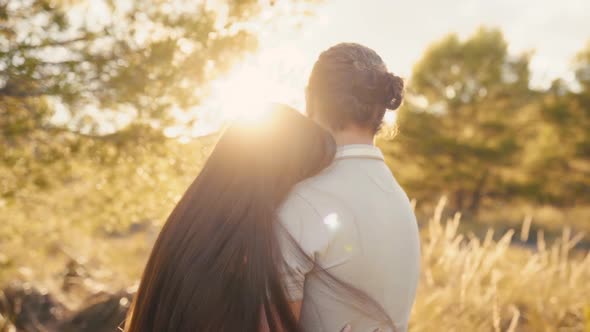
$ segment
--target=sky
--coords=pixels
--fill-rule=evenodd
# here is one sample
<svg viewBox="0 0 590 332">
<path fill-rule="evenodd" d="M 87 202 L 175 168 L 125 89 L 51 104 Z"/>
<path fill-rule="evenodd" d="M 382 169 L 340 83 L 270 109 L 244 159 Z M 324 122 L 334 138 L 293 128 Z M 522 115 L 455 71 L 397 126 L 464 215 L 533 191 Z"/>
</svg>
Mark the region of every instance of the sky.
<svg viewBox="0 0 590 332">
<path fill-rule="evenodd" d="M 434 41 L 451 32 L 455 32 L 464 37 L 473 33 L 477 27 L 484 25 L 499 28 L 503 31 L 512 51 L 516 53 L 532 49 L 537 50 L 532 65 L 536 81 L 546 81 L 548 77 L 562 76 L 568 72 L 568 65 L 572 56 L 590 40 L 590 0 L 564 0 L 560 1 L 538 0 L 499 0 L 487 1 L 465 0 L 416 0 L 408 1 L 386 0 L 375 0 L 359 1 L 344 0 L 330 2 L 317 13 L 321 22 L 316 24 L 321 30 L 311 27 L 319 37 L 314 42 L 324 47 L 343 39 L 358 41 L 376 49 L 389 65 L 390 69 L 399 71 L 402 75 L 409 75 L 412 66 L 420 57 L 425 48 Z"/>
<path fill-rule="evenodd" d="M 559 77 L 572 80 L 571 62 L 573 58 L 590 40 L 590 0 L 496 0 L 492 1 L 470 0 L 327 0 L 314 9 L 315 15 L 307 19 L 299 30 L 262 31 L 259 51 L 245 59 L 230 73 L 214 83 L 212 96 L 197 109 L 200 120 L 193 134 L 199 135 L 215 130 L 225 119 L 239 117 L 252 112 L 264 102 L 281 102 L 302 109 L 304 105 L 304 86 L 314 61 L 321 51 L 339 42 L 357 42 L 373 48 L 381 55 L 391 71 L 403 77 L 409 77 L 413 66 L 430 44 L 453 32 L 464 38 L 472 35 L 479 26 L 497 27 L 502 30 L 509 44 L 509 51 L 515 54 L 535 50 L 531 65 L 533 85 L 539 87 L 547 86 L 553 79 Z"/>
</svg>

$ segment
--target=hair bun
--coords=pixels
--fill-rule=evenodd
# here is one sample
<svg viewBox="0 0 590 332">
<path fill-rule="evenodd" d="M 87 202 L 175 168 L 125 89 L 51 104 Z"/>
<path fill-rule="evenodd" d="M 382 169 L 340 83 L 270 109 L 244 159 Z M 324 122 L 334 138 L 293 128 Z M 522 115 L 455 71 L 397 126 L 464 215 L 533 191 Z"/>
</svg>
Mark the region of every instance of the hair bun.
<svg viewBox="0 0 590 332">
<path fill-rule="evenodd" d="M 387 72 L 388 73 L 383 73 L 383 81 L 381 86 L 383 87 L 382 94 L 382 99 L 386 109 L 392 110 L 396 110 L 401 104 L 403 100 L 404 83 L 403 79 L 391 73 Z"/>
<path fill-rule="evenodd" d="M 403 98 L 404 83 L 402 79 L 394 74 L 376 69 L 362 69 L 362 75 L 358 75 L 358 79 L 352 87 L 353 95 L 361 101 L 362 103 L 383 105 L 386 109 L 395 110 L 400 106 Z"/>
</svg>

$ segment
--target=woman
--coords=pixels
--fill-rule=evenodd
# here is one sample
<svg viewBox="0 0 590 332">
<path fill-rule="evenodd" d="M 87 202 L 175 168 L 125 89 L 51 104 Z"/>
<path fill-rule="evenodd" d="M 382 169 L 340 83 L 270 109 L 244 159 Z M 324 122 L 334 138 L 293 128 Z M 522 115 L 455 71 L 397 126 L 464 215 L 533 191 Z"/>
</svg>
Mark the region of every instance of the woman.
<svg viewBox="0 0 590 332">
<path fill-rule="evenodd" d="M 331 163 L 336 149 L 334 140 L 329 133 L 294 110 L 284 106 L 273 108 L 262 125 L 254 126 L 235 124 L 223 134 L 201 172 L 186 192 L 167 220 L 153 248 L 126 323 L 126 332 L 172 331 L 178 332 L 201 331 L 299 331 L 300 327 L 290 308 L 282 280 L 284 262 L 277 234 L 282 231 L 277 220 L 277 210 L 295 184 L 320 172 Z M 309 257 L 301 256 L 305 260 L 311 261 Z"/>
</svg>

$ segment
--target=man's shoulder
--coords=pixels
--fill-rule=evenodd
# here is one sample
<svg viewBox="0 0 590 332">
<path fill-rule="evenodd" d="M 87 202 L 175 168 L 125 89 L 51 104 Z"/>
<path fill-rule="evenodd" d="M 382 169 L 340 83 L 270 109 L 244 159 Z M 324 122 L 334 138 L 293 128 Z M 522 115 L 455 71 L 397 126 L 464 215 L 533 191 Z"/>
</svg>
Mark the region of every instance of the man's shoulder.
<svg viewBox="0 0 590 332">
<path fill-rule="evenodd" d="M 317 209 L 322 201 L 324 196 L 328 195 L 329 189 L 329 185 L 327 180 L 330 176 L 323 173 L 307 179 L 297 184 L 291 191 L 286 200 L 285 205 L 295 204 L 305 208 Z"/>
<path fill-rule="evenodd" d="M 295 186 L 290 193 L 280 209 L 280 213 L 282 217 L 303 216 L 307 220 L 312 221 L 318 218 L 321 220 L 331 213 L 348 213 L 347 205 L 339 194 L 339 191 L 330 174 L 323 173 L 319 175 L 305 180 Z"/>
<path fill-rule="evenodd" d="M 337 166 L 333 164 L 316 175 L 308 178 L 297 184 L 292 190 L 292 196 L 307 198 L 312 198 L 319 195 L 323 195 L 330 192 L 335 183 L 342 183 L 342 174 L 339 174 Z"/>
<path fill-rule="evenodd" d="M 313 183 L 308 181 L 303 182 L 298 184 L 293 188 L 280 208 L 280 214 L 283 218 L 295 215 L 305 214 L 309 217 L 314 215 L 317 211 L 313 192 L 315 191 Z"/>
<path fill-rule="evenodd" d="M 340 223 L 347 223 L 352 215 L 347 206 L 338 195 L 334 191 L 330 189 L 331 185 L 326 180 L 331 175 L 324 173 L 308 179 L 296 185 L 292 190 L 278 212 L 279 221 L 282 225 L 301 246 L 307 253 L 320 253 L 324 251 L 332 240 L 335 235 Z"/>
</svg>

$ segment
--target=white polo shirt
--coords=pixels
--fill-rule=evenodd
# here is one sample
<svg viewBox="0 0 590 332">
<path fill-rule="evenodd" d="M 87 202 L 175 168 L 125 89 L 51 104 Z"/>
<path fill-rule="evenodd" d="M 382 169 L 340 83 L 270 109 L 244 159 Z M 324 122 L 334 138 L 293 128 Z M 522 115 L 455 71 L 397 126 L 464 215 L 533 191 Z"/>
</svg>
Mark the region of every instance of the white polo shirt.
<svg viewBox="0 0 590 332">
<path fill-rule="evenodd" d="M 334 163 L 320 174 L 297 185 L 281 208 L 279 214 L 280 221 L 304 251 L 331 274 L 363 291 L 379 303 L 393 321 L 399 332 L 406 331 L 418 283 L 420 254 L 418 229 L 415 216 L 407 196 L 395 179 L 386 165 L 379 149 L 371 145 L 347 145 L 339 148 Z M 335 290 L 325 285 L 319 278 L 320 274 L 293 256 L 292 243 L 283 238 L 281 242 L 286 262 L 296 273 L 289 274 L 285 279 L 291 300 L 303 300 L 301 322 L 305 330 L 311 332 L 338 332 L 347 323 L 352 325 L 353 331 L 366 332 L 379 327 L 388 332 L 387 327 L 354 306 L 346 294 L 334 294 Z"/>
</svg>

